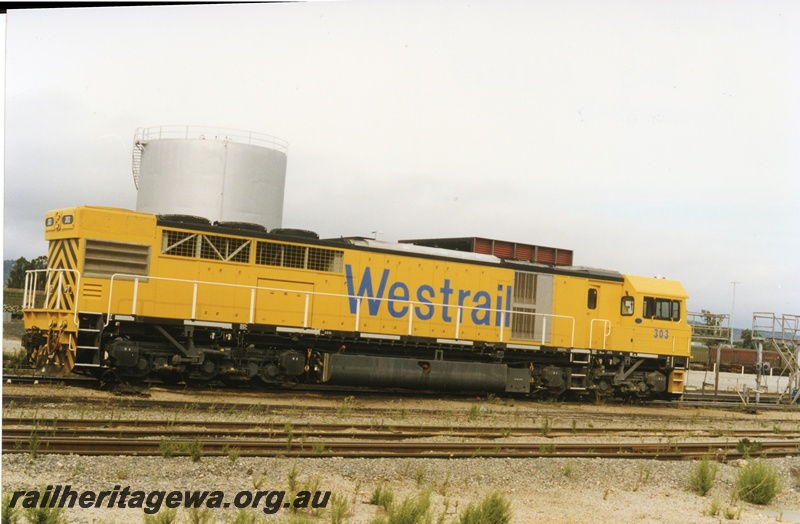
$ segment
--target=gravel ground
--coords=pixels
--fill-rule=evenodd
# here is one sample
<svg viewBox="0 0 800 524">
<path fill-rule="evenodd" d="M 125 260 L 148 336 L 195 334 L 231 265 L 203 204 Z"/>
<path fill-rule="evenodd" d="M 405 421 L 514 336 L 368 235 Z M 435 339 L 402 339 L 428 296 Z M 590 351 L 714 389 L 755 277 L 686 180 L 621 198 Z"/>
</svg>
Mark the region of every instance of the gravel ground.
<svg viewBox="0 0 800 524">
<path fill-rule="evenodd" d="M 205 457 L 195 463 L 188 457 L 91 457 L 42 455 L 34 460 L 23 454 L 7 453 L 2 458 L 2 486 L 4 492 L 55 484 L 71 485 L 73 490 L 113 490 L 116 485 L 134 490 L 221 490 L 229 501 L 241 490 L 289 490 L 289 471 L 297 471 L 297 486 L 329 491 L 348 502 L 347 522 L 364 523 L 384 511 L 368 503 L 372 493 L 381 483 L 394 493 L 395 501 L 430 490 L 433 521 L 452 522 L 467 504 L 496 490 L 510 501 L 515 523 L 575 523 L 594 522 L 711 523 L 726 519 L 706 514 L 716 498 L 722 508 L 737 508 L 739 522 L 800 522 L 800 456 L 769 459 L 781 476 L 784 490 L 766 507 L 730 502 L 735 477 L 744 460 L 720 465 L 715 485 L 709 496 L 701 497 L 688 489 L 688 477 L 695 463 L 642 460 L 551 458 L 523 459 L 422 459 L 249 458 Z M 241 413 L 222 408 L 209 413 L 192 407 L 180 410 L 122 410 L 119 403 L 126 401 L 108 392 L 50 385 L 20 386 L 5 384 L 3 393 L 65 398 L 63 403 L 42 402 L 34 407 L 6 407 L 4 416 L 45 416 L 140 419 L 145 418 L 260 420 L 267 423 L 341 421 L 345 416 L 355 424 L 374 420 L 376 407 L 390 407 L 394 424 L 440 423 L 495 426 L 534 425 L 546 417 L 556 427 L 568 427 L 574 419 L 582 427 L 617 427 L 626 423 L 634 427 L 658 429 L 669 427 L 727 428 L 740 427 L 800 429 L 800 415 L 796 412 L 773 411 L 752 415 L 736 412 L 689 408 L 608 405 L 604 406 L 462 399 L 367 397 L 355 399 L 344 414 L 341 396 L 298 395 L 199 391 L 151 390 L 152 399 L 193 401 L 250 402 L 259 409 Z M 68 509 L 69 522 L 144 522 L 141 508 Z M 272 516 L 252 508 L 249 512 L 263 522 L 287 522 L 292 514 L 283 508 Z M 234 507 L 213 511 L 215 522 L 233 522 L 238 512 Z M 487 406 L 487 412 L 476 422 L 466 416 L 473 405 Z M 330 511 L 313 513 L 299 512 L 317 522 L 331 522 Z M 331 408 L 305 411 L 304 406 Z M 272 405 L 270 415 L 258 410 Z M 181 520 L 189 523 L 187 513 L 181 512 Z"/>
<path fill-rule="evenodd" d="M 156 457 L 114 457 L 42 456 L 34 460 L 19 454 L 3 455 L 3 492 L 25 487 L 67 483 L 75 490 L 113 490 L 115 485 L 130 486 L 132 490 L 221 490 L 231 499 L 239 490 L 288 490 L 288 472 L 296 468 L 299 486 L 314 486 L 348 499 L 349 505 L 348 522 L 367 522 L 382 510 L 368 503 L 371 493 L 381 483 L 393 491 L 396 501 L 430 489 L 434 519 L 446 512 L 446 522 L 452 521 L 467 504 L 493 491 L 501 492 L 512 504 L 513 522 L 532 523 L 641 522 L 646 523 L 718 523 L 723 517 L 705 516 L 715 498 L 727 509 L 738 464 L 720 464 L 714 489 L 704 498 L 688 490 L 687 477 L 693 465 L 687 462 L 663 462 L 640 460 L 565 459 L 561 458 L 428 460 L 422 458 L 400 459 L 328 459 L 240 458 L 234 462 L 224 457 L 203 459 L 194 463 L 187 457 L 167 459 Z M 799 458 L 771 459 L 784 480 L 784 491 L 766 508 L 738 503 L 740 522 L 800 522 L 800 514 L 790 511 L 800 507 L 800 490 L 793 484 L 790 468 L 800 468 Z M 142 509 L 73 509 L 67 513 L 70 522 L 143 522 Z M 285 522 L 291 516 L 287 509 L 268 517 L 258 510 L 247 510 L 270 522 Z M 231 522 L 238 514 L 232 509 L 214 511 L 216 522 Z M 316 521 L 330 522 L 330 514 L 326 511 Z"/>
</svg>

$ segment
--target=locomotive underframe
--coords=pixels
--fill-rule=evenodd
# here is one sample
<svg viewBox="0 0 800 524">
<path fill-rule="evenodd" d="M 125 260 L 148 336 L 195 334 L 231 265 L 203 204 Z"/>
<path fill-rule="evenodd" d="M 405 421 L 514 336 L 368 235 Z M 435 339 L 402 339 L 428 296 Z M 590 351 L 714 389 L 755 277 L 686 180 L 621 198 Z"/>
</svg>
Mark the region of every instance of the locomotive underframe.
<svg viewBox="0 0 800 524">
<path fill-rule="evenodd" d="M 289 329 L 277 326 L 196 322 L 144 317 L 116 316 L 109 323 L 104 315 L 80 313 L 74 371 L 124 381 L 134 382 L 155 376 L 168 383 L 185 382 L 196 386 L 219 380 L 229 385 L 239 384 L 278 387 L 302 383 L 426 390 L 491 392 L 547 397 L 578 396 L 644 398 L 669 398 L 673 371 L 681 372 L 687 365 L 687 358 L 621 352 L 542 346 L 523 351 L 501 343 L 474 343 L 413 337 L 382 338 L 363 333 Z M 31 339 L 30 346 L 42 341 Z"/>
</svg>

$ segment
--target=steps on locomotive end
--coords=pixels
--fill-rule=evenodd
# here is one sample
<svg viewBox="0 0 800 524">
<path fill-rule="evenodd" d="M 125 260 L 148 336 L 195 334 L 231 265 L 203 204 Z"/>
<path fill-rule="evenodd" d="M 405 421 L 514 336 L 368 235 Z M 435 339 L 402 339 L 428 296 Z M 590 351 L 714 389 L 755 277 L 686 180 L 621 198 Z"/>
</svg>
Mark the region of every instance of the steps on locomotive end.
<svg viewBox="0 0 800 524">
<path fill-rule="evenodd" d="M 76 350 L 83 350 L 100 351 L 100 342 L 103 324 L 103 319 L 102 314 L 89 312 L 79 312 L 78 317 L 79 321 L 76 345 Z M 76 362 L 73 367 L 97 368 L 100 364 Z"/>
</svg>

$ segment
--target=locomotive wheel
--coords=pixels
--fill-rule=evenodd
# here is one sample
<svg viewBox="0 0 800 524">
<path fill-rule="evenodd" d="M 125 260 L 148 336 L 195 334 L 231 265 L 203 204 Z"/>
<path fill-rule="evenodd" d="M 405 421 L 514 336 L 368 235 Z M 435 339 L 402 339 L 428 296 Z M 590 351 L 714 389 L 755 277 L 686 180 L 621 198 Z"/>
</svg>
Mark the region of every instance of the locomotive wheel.
<svg viewBox="0 0 800 524">
<path fill-rule="evenodd" d="M 248 380 L 243 378 L 236 378 L 232 376 L 228 375 L 222 375 L 220 378 L 221 381 L 225 386 L 233 388 L 237 388 L 242 386 L 248 384 Z"/>
<path fill-rule="evenodd" d="M 261 391 L 267 391 L 276 389 L 281 385 L 275 382 L 266 380 L 259 376 L 255 376 L 250 379 L 250 385 L 254 388 Z"/>
<path fill-rule="evenodd" d="M 184 380 L 183 374 L 177 371 L 163 371 L 157 373 L 158 378 L 167 385 L 173 386 L 178 384 Z"/>
<path fill-rule="evenodd" d="M 211 359 L 206 359 L 200 366 L 192 369 L 192 375 L 184 374 L 184 380 L 186 384 L 195 387 L 204 387 L 209 385 L 212 380 L 218 376 L 218 371 L 217 366 Z"/>
<path fill-rule="evenodd" d="M 119 376 L 129 384 L 134 385 L 142 383 L 152 370 L 151 362 L 145 358 L 140 358 L 137 363 L 135 368 L 121 370 L 118 372 Z"/>
<path fill-rule="evenodd" d="M 211 382 L 211 378 L 195 377 L 185 377 L 184 382 L 189 386 L 195 388 L 204 388 L 209 386 Z"/>
</svg>

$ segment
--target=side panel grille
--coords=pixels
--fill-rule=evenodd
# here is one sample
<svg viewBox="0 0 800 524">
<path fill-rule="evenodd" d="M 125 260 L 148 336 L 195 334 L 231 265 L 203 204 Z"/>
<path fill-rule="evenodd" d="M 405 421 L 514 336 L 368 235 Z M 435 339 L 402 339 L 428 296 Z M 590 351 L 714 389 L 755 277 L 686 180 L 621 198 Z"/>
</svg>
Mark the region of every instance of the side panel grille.
<svg viewBox="0 0 800 524">
<path fill-rule="evenodd" d="M 268 242 L 257 242 L 256 264 L 263 265 L 331 272 L 342 272 L 343 264 L 343 251 L 288 244 Z"/>
<path fill-rule="evenodd" d="M 109 278 L 116 273 L 140 275 L 147 275 L 149 271 L 150 245 L 103 240 L 87 239 L 85 251 L 83 275 L 87 277 L 102 278 Z"/>
<path fill-rule="evenodd" d="M 88 299 L 97 299 L 102 298 L 103 288 L 103 284 L 91 283 L 88 282 L 83 285 L 83 290 L 82 294 L 83 298 Z"/>
</svg>

